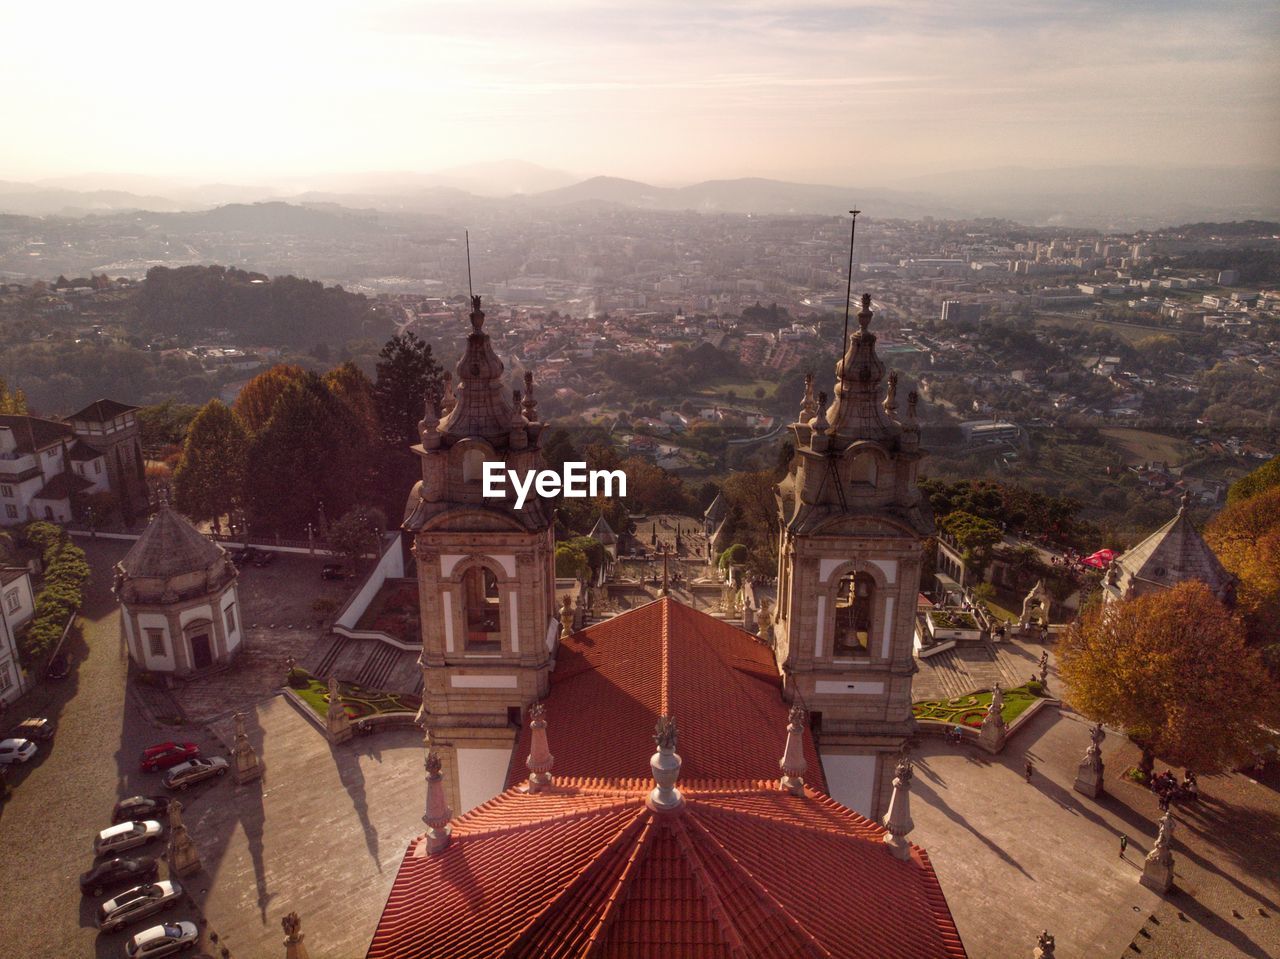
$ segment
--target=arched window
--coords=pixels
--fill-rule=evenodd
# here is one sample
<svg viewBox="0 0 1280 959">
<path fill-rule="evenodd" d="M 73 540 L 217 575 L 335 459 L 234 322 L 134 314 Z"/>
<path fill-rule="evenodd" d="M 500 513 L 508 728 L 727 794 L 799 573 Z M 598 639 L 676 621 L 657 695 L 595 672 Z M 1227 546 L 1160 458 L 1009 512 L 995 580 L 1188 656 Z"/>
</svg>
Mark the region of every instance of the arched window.
<svg viewBox="0 0 1280 959">
<path fill-rule="evenodd" d="M 868 656 L 870 636 L 872 629 L 872 613 L 875 595 L 875 581 L 867 572 L 845 576 L 840 582 L 836 598 L 835 632 L 834 651 L 836 655 Z"/>
<path fill-rule="evenodd" d="M 498 582 L 495 574 L 485 567 L 478 566 L 467 570 L 462 579 L 462 588 L 467 642 L 466 647 L 468 651 L 501 651 L 501 621 Z"/>
</svg>

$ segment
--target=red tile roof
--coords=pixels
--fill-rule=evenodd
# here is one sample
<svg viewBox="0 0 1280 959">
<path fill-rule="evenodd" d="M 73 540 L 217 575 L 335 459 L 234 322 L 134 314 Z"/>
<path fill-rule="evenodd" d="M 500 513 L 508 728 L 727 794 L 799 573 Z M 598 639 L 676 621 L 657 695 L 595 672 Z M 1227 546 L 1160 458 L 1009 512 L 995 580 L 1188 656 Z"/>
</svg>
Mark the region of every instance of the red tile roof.
<svg viewBox="0 0 1280 959">
<path fill-rule="evenodd" d="M 781 697 L 779 676 L 772 651 L 747 632 L 666 597 L 561 639 L 546 705 L 550 749 L 555 757 L 553 776 L 620 778 L 648 775 L 648 760 L 653 751 L 652 731 L 660 714 L 673 714 L 679 726 L 684 779 L 776 779 L 785 744 L 788 708 Z M 820 759 L 811 735 L 805 730 L 806 783 L 826 792 L 827 786 Z M 507 786 L 525 781 L 530 732 L 526 724 L 517 742 Z"/>
<path fill-rule="evenodd" d="M 513 788 L 455 821 L 449 847 L 428 858 L 421 838 L 409 845 L 369 950 L 368 959 L 471 959 L 475 957 L 622 957 L 640 959 L 739 959 L 841 956 L 850 959 L 961 959 L 966 955 L 929 860 L 916 846 L 907 861 L 897 860 L 883 842 L 884 830 L 813 789 L 800 798 L 777 788 L 775 781 L 681 782 L 685 803 L 675 811 L 653 812 L 644 803 L 651 781 L 573 779 L 535 795 Z"/>
<path fill-rule="evenodd" d="M 106 423 L 125 413 L 137 410 L 138 407 L 103 398 L 95 401 L 68 417 L 68 421 L 75 421 L 95 423 Z"/>
<path fill-rule="evenodd" d="M 0 427 L 11 429 L 18 453 L 29 454 L 57 444 L 73 436 L 73 430 L 66 424 L 33 416 L 14 414 L 2 414 L 0 418 Z"/>
</svg>

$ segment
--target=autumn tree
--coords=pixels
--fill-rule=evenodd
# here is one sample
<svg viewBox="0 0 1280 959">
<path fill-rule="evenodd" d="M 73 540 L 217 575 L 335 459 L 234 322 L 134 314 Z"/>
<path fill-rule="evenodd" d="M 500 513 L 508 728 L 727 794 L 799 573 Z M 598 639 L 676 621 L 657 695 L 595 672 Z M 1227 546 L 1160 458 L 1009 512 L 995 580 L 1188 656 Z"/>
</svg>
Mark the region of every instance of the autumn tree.
<svg viewBox="0 0 1280 959">
<path fill-rule="evenodd" d="M 1247 624 L 1251 641 L 1265 648 L 1280 645 L 1280 486 L 1273 486 L 1248 498 L 1238 499 L 1216 515 L 1203 532 L 1205 540 L 1227 570 L 1238 578 L 1237 605 Z M 1268 652 L 1268 661 L 1280 667 L 1280 648 Z"/>
<path fill-rule="evenodd" d="M 220 516 L 229 514 L 240 502 L 245 483 L 249 438 L 247 430 L 235 412 L 216 398 L 204 406 L 191 422 L 173 478 L 175 504 L 181 512 L 196 520 L 211 520 L 217 528 Z"/>
<path fill-rule="evenodd" d="M 1150 776 L 1156 757 L 1175 765 L 1206 773 L 1230 767 L 1250 757 L 1266 738 L 1265 724 L 1275 722 L 1276 695 L 1258 652 L 1246 645 L 1242 625 L 1200 581 L 1189 580 L 1169 590 L 1121 601 L 1093 604 L 1066 633 L 1059 644 L 1059 668 L 1073 706 L 1089 718 L 1124 729 L 1143 751 L 1141 769 Z"/>
<path fill-rule="evenodd" d="M 289 387 L 305 380 L 308 374 L 300 366 L 289 364 L 276 364 L 252 379 L 242 388 L 234 403 L 234 411 L 251 434 L 257 434 L 264 428 L 271 417 L 280 398 Z"/>
<path fill-rule="evenodd" d="M 1230 506 L 1280 485 L 1280 456 L 1276 456 L 1237 481 L 1229 488 L 1227 500 Z"/>
<path fill-rule="evenodd" d="M 377 407 L 374 395 L 374 384 L 353 362 L 347 361 L 325 374 L 324 383 L 329 390 L 351 413 L 354 419 L 360 424 L 365 435 L 371 441 L 380 435 Z"/>
<path fill-rule="evenodd" d="M 28 412 L 26 397 L 21 389 L 10 390 L 4 379 L 0 377 L 0 414 L 17 415 L 22 415 Z"/>
</svg>

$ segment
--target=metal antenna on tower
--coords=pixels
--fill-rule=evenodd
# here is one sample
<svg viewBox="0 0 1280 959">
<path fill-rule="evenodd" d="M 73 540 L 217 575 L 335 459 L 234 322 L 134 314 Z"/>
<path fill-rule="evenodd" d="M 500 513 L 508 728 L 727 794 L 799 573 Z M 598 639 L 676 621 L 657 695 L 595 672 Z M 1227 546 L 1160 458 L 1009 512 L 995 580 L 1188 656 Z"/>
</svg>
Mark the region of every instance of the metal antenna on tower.
<svg viewBox="0 0 1280 959">
<path fill-rule="evenodd" d="M 464 231 L 468 275 L 469 297 L 474 301 L 474 295 L 473 291 L 471 265 L 469 246 L 469 231 Z M 846 327 L 847 325 L 847 315 L 846 317 Z"/>
<path fill-rule="evenodd" d="M 855 209 L 848 212 L 852 215 L 851 228 L 851 235 L 849 251 L 849 259 L 846 296 L 846 303 L 844 317 L 844 331 L 842 343 L 841 361 L 848 350 L 848 323 L 850 308 L 853 259 L 854 249 L 854 240 L 856 233 L 856 217 L 860 214 L 860 210 Z"/>
</svg>

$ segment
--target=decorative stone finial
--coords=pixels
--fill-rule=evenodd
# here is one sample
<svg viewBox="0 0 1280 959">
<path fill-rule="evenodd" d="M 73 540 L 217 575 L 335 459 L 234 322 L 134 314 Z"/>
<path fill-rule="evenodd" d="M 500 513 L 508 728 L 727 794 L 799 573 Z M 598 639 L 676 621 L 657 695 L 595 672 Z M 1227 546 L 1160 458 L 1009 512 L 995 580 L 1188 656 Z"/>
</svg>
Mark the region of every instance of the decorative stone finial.
<svg viewBox="0 0 1280 959">
<path fill-rule="evenodd" d="M 524 393 L 524 400 L 522 410 L 527 421 L 532 424 L 537 422 L 537 403 L 534 397 L 533 374 L 531 371 L 525 371 L 523 379 L 525 388 Z"/>
<path fill-rule="evenodd" d="M 889 372 L 887 379 L 887 390 L 883 405 L 884 412 L 892 418 L 896 418 L 897 412 L 897 393 L 898 375 L 895 369 Z"/>
<path fill-rule="evenodd" d="M 281 923 L 285 936 L 284 944 L 286 948 L 285 959 L 309 959 L 309 955 L 303 943 L 304 937 L 301 931 L 301 922 L 297 912 L 292 912 L 282 918 Z"/>
<path fill-rule="evenodd" d="M 1076 779 L 1073 785 L 1074 789 L 1092 798 L 1096 798 L 1104 791 L 1103 780 L 1104 765 L 1101 752 L 1101 745 L 1106 735 L 1101 723 L 1096 723 L 1090 730 L 1091 743 L 1084 758 L 1079 765 Z"/>
<path fill-rule="evenodd" d="M 441 404 L 441 411 L 442 415 L 447 415 L 456 407 L 456 396 L 453 385 L 452 374 L 449 370 L 443 373 L 443 398 Z"/>
<path fill-rule="evenodd" d="M 545 704 L 537 701 L 530 707 L 531 751 L 527 759 L 527 766 L 529 770 L 528 789 L 529 793 L 537 793 L 552 784 L 551 770 L 555 759 L 549 750 L 546 731 Z"/>
<path fill-rule="evenodd" d="M 432 387 L 425 396 L 423 418 L 418 425 L 421 442 L 424 449 L 434 449 L 440 447 L 440 438 L 438 430 L 440 418 L 440 401 L 439 392 L 436 387 Z"/>
<path fill-rule="evenodd" d="M 914 826 L 909 807 L 910 788 L 913 777 L 913 767 L 905 748 L 896 766 L 891 799 L 883 824 L 888 834 L 883 839 L 896 857 L 904 860 L 910 857 L 910 846 L 905 837 L 910 833 Z"/>
<path fill-rule="evenodd" d="M 804 796 L 804 775 L 807 770 L 807 762 L 804 755 L 803 744 L 803 733 L 806 714 L 802 707 L 795 705 L 789 711 L 786 742 L 783 756 L 778 763 L 783 775 L 779 782 L 779 788 L 788 791 L 797 796 Z"/>
<path fill-rule="evenodd" d="M 910 425 L 914 425 L 917 419 L 917 410 L 919 395 L 917 391 L 913 389 L 908 393 L 907 414 L 907 420 Z"/>
<path fill-rule="evenodd" d="M 481 295 L 474 295 L 471 297 L 472 309 L 470 315 L 470 319 L 475 333 L 481 332 L 486 314 L 481 309 Z"/>
<path fill-rule="evenodd" d="M 448 805 L 443 784 L 442 763 L 437 751 L 433 748 L 428 750 L 424 762 L 427 783 L 426 808 L 423 820 L 427 826 L 426 839 L 426 854 L 430 856 L 443 852 L 449 844 L 452 827 L 450 823 L 452 811 Z"/>
<path fill-rule="evenodd" d="M 570 635 L 574 630 L 574 623 L 575 613 L 572 599 L 569 594 L 564 594 L 559 612 L 559 616 L 562 632 L 562 638 Z"/>
<path fill-rule="evenodd" d="M 234 716 L 235 728 L 233 751 L 235 780 L 240 785 L 260 778 L 262 774 L 262 766 L 259 758 L 248 739 L 245 726 L 245 715 L 238 711 Z"/>
<path fill-rule="evenodd" d="M 342 702 L 337 676 L 330 675 L 328 682 L 328 705 L 326 715 L 326 728 L 331 741 L 336 744 L 349 740 L 353 736 L 350 719 Z"/>
<path fill-rule="evenodd" d="M 811 371 L 805 374 L 805 390 L 798 421 L 803 424 L 809 424 L 817 413 L 817 407 L 814 388 L 814 375 Z"/>
<path fill-rule="evenodd" d="M 863 293 L 861 299 L 861 309 L 857 317 L 862 330 L 865 331 L 868 327 L 873 315 L 871 310 L 872 298 L 869 293 Z"/>
<path fill-rule="evenodd" d="M 1002 716 L 1003 700 L 1003 692 L 998 681 L 992 690 L 992 700 L 988 707 L 986 715 L 982 722 L 979 737 L 979 745 L 993 753 L 998 753 L 1003 746 L 1007 730 Z"/>
<path fill-rule="evenodd" d="M 1033 959 L 1054 959 L 1055 941 L 1055 937 L 1045 930 L 1038 936 L 1037 945 L 1033 953 Z"/>
<path fill-rule="evenodd" d="M 167 856 L 170 874 L 184 877 L 200 870 L 201 864 L 198 852 L 182 820 L 182 802 L 175 800 L 168 806 L 169 830 Z"/>
<path fill-rule="evenodd" d="M 685 800 L 676 786 L 682 762 L 680 757 L 675 751 L 677 739 L 677 729 L 674 717 L 665 714 L 660 716 L 655 728 L 654 739 L 658 749 L 651 758 L 651 769 L 656 785 L 647 798 L 649 808 L 657 811 L 670 810 L 680 807 Z"/>
</svg>

